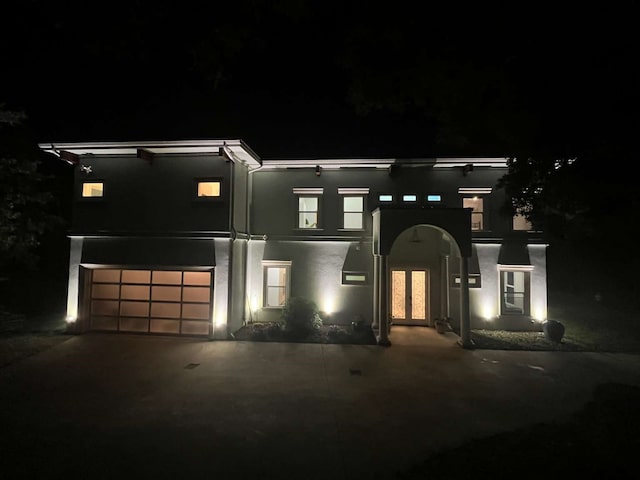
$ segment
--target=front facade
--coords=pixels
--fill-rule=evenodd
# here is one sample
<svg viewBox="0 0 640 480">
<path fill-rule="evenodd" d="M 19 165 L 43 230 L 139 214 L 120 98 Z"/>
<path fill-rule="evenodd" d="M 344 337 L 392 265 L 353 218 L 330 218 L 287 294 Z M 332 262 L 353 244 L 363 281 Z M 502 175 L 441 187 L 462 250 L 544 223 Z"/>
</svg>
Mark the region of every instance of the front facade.
<svg viewBox="0 0 640 480">
<path fill-rule="evenodd" d="M 248 322 L 277 321 L 288 298 L 305 297 L 318 303 L 324 323 L 343 324 L 362 322 L 372 325 L 384 345 L 395 324 L 433 326 L 437 319 L 447 319 L 461 335 L 463 345 L 470 344 L 470 328 L 538 329 L 546 316 L 546 245 L 525 220 L 501 214 L 505 198 L 494 186 L 507 169 L 504 158 L 262 160 L 240 140 L 212 141 L 40 145 L 44 149 L 76 165 L 67 319 L 74 332 L 104 331 L 188 335 L 225 339 Z"/>
</svg>

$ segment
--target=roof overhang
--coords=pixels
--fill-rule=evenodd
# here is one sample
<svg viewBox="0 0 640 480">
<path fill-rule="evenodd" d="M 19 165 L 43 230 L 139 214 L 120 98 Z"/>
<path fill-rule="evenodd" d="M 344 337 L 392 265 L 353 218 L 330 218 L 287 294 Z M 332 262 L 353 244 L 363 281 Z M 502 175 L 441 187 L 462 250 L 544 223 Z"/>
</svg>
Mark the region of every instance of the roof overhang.
<svg viewBox="0 0 640 480">
<path fill-rule="evenodd" d="M 507 167 L 507 159 L 498 157 L 483 158 L 471 157 L 461 157 L 459 158 L 356 158 L 334 159 L 319 158 L 313 159 L 265 159 L 263 162 L 263 169 L 302 168 L 311 168 L 318 166 L 327 169 L 354 168 L 371 168 L 386 169 L 392 166 L 413 167 L 424 167 L 445 168 L 464 167 L 470 165 L 474 167 Z"/>
<path fill-rule="evenodd" d="M 251 168 L 261 167 L 261 159 L 241 140 L 189 140 L 183 141 L 133 142 L 100 142 L 78 143 L 40 143 L 38 148 L 64 159 L 63 152 L 68 152 L 76 156 L 89 155 L 112 156 L 131 155 L 136 156 L 139 150 L 143 150 L 152 154 L 213 154 L 218 155 L 222 149 L 225 155 L 232 161 L 243 164 Z"/>
</svg>

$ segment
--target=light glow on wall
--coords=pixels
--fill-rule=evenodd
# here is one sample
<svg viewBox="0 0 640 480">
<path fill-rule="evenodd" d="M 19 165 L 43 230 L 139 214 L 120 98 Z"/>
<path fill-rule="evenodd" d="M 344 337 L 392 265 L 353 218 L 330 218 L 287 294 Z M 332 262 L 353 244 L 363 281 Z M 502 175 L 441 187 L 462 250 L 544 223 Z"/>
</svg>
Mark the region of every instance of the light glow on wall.
<svg viewBox="0 0 640 480">
<path fill-rule="evenodd" d="M 77 321 L 77 317 L 73 315 L 67 315 L 65 319 L 66 323 L 71 324 L 69 323 L 74 323 Z"/>
<path fill-rule="evenodd" d="M 253 295 L 250 303 L 250 307 L 252 312 L 256 312 L 258 310 L 259 306 L 258 300 L 257 296 Z"/>
<path fill-rule="evenodd" d="M 540 322 L 544 322 L 546 319 L 546 310 L 540 305 L 535 305 L 535 302 L 532 311 L 532 318 L 537 321 Z"/>
<path fill-rule="evenodd" d="M 495 316 L 495 312 L 492 303 L 486 300 L 482 307 L 482 315 L 484 319 L 488 320 L 492 320 Z"/>
<path fill-rule="evenodd" d="M 333 313 L 335 308 L 335 298 L 333 295 L 329 294 L 330 295 L 325 295 L 325 296 L 322 303 L 322 311 L 329 315 Z"/>
</svg>

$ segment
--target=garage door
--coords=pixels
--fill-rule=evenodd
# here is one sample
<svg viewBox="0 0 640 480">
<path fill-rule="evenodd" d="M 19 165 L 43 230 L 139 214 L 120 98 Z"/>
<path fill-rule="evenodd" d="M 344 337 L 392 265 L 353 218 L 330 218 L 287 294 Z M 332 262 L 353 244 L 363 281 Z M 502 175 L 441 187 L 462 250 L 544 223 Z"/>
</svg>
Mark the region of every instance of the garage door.
<svg viewBox="0 0 640 480">
<path fill-rule="evenodd" d="M 211 309 L 212 299 L 212 271 L 182 271 L 119 269 L 93 269 L 90 296 L 91 330 L 193 335 L 209 335 L 212 315 Z"/>
</svg>

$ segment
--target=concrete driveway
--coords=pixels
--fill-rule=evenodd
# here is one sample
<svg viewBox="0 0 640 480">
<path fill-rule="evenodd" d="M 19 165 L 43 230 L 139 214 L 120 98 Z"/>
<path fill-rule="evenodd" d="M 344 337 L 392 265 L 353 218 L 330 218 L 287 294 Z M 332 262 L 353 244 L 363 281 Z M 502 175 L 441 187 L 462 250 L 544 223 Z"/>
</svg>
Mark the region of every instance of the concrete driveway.
<svg viewBox="0 0 640 480">
<path fill-rule="evenodd" d="M 455 345 L 455 335 L 440 336 L 431 329 L 393 327 L 393 347 L 227 342 L 209 342 L 191 339 L 93 334 L 75 337 L 45 352 L 0 370 L 0 471 L 8 478 L 20 477 L 73 478 L 114 478 L 118 477 L 173 478 L 205 474 L 213 478 L 271 478 L 324 479 L 389 478 L 426 458 L 429 453 L 479 437 L 538 422 L 564 418 L 588 401 L 596 384 L 613 381 L 640 385 L 640 355 L 550 352 L 465 351 Z"/>
</svg>

